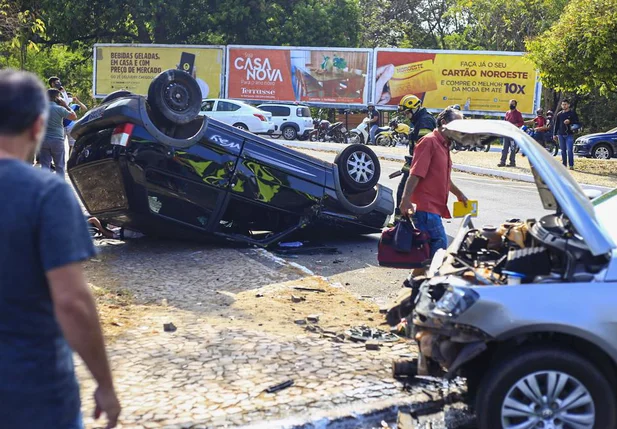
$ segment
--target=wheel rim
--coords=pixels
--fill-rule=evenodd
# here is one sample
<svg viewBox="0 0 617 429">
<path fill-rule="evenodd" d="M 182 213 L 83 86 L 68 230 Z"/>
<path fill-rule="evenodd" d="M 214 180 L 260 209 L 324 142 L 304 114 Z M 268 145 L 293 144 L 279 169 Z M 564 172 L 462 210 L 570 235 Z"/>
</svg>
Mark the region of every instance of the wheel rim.
<svg viewBox="0 0 617 429">
<path fill-rule="evenodd" d="M 291 128 L 285 128 L 285 129 L 283 132 L 284 139 L 285 138 L 290 140 L 295 138 L 295 131 Z"/>
<path fill-rule="evenodd" d="M 365 152 L 357 151 L 351 154 L 347 161 L 347 170 L 351 178 L 358 183 L 367 183 L 374 177 L 375 171 L 375 166 L 373 161 Z"/>
<path fill-rule="evenodd" d="M 593 398 L 587 388 L 575 378 L 565 373 L 557 371 L 542 371 L 528 375 L 516 382 L 507 394 L 501 408 L 501 420 L 503 429 L 533 429 L 537 428 L 550 429 L 593 429 L 595 421 L 595 410 Z"/>
<path fill-rule="evenodd" d="M 182 112 L 188 109 L 189 105 L 190 97 L 187 88 L 183 85 L 179 84 L 173 81 L 164 88 L 164 95 L 163 99 L 168 107 L 174 111 L 178 112 Z"/>
<path fill-rule="evenodd" d="M 247 129 L 248 128 L 243 125 L 239 124 L 234 126 L 239 129 L 244 130 L 246 131 Z"/>
<path fill-rule="evenodd" d="M 349 142 L 352 144 L 357 144 L 361 143 L 359 134 L 355 133 L 351 133 L 350 135 Z"/>
<path fill-rule="evenodd" d="M 603 147 L 600 147 L 596 148 L 595 153 L 596 154 L 595 158 L 598 159 L 609 159 L 609 150 L 605 147 L 601 146 Z"/>
</svg>

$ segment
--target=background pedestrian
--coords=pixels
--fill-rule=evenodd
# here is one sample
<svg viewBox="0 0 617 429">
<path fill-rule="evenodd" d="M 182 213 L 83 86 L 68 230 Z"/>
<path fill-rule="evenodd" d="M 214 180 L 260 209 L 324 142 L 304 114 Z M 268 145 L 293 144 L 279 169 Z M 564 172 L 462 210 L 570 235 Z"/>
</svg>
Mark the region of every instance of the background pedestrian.
<svg viewBox="0 0 617 429">
<path fill-rule="evenodd" d="M 64 177 L 65 167 L 65 132 L 62 120 L 67 119 L 73 121 L 77 119 L 76 113 L 72 111 L 61 96 L 60 91 L 56 89 L 49 89 L 47 92 L 49 102 L 48 111 L 48 120 L 44 139 L 40 151 L 39 160 L 42 169 L 50 170 L 53 159 L 56 173 Z"/>
<path fill-rule="evenodd" d="M 515 158 L 516 154 L 516 146 L 513 140 L 506 138 L 502 138 L 503 146 L 500 162 L 497 167 L 505 167 L 508 154 L 510 152 L 510 160 L 508 166 L 512 167 L 516 166 Z M 524 121 L 521 112 L 517 110 L 517 101 L 513 99 L 509 103 L 509 109 L 505 115 L 505 120 L 513 124 L 519 128 L 524 125 Z"/>
</svg>

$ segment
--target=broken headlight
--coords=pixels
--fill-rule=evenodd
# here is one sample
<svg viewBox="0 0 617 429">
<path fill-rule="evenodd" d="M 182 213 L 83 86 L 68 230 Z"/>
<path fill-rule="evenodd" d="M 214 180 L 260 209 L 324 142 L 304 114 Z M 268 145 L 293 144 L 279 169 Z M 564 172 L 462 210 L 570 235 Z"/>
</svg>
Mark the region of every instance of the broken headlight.
<svg viewBox="0 0 617 429">
<path fill-rule="evenodd" d="M 470 308 L 479 298 L 479 294 L 475 291 L 469 288 L 453 287 L 449 287 L 438 301 L 435 306 L 431 311 L 431 315 L 441 318 L 450 318 L 457 317 Z"/>
</svg>

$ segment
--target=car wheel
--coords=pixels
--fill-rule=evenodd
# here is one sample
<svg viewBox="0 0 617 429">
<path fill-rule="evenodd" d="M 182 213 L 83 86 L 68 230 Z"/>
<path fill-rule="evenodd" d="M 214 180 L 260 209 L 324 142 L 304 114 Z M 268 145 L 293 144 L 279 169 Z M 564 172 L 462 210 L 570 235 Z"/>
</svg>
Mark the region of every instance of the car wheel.
<svg viewBox="0 0 617 429">
<path fill-rule="evenodd" d="M 282 133 L 283 137 L 287 140 L 295 140 L 297 137 L 297 132 L 294 127 L 289 126 L 282 128 Z"/>
<path fill-rule="evenodd" d="M 234 127 L 245 131 L 249 131 L 248 127 L 245 124 L 241 123 L 237 123 L 232 126 Z"/>
<path fill-rule="evenodd" d="M 354 193 L 364 192 L 372 188 L 377 184 L 380 174 L 380 164 L 377 156 L 371 149 L 364 145 L 355 144 L 347 147 L 337 155 L 334 161 L 338 167 L 341 182 L 348 191 Z"/>
<path fill-rule="evenodd" d="M 350 135 L 349 139 L 349 143 L 354 144 L 364 144 L 364 140 L 362 135 L 356 132 L 351 132 Z"/>
<path fill-rule="evenodd" d="M 596 428 L 604 428 L 615 427 L 615 396 L 607 377 L 590 362 L 577 354 L 557 347 L 544 347 L 522 350 L 501 360 L 484 375 L 476 396 L 476 411 L 479 429 L 510 428 Z"/>
<path fill-rule="evenodd" d="M 148 95 L 148 102 L 153 111 L 167 120 L 172 123 L 182 125 L 190 122 L 195 119 L 200 111 L 202 99 L 201 96 L 201 90 L 197 82 L 187 73 L 181 70 L 171 69 L 161 73 L 153 79 L 149 86 Z"/>
<path fill-rule="evenodd" d="M 603 144 L 599 144 L 592 149 L 592 157 L 595 159 L 609 159 L 613 156 L 611 148 L 607 145 Z"/>
<path fill-rule="evenodd" d="M 119 98 L 128 96 L 133 95 L 133 93 L 127 90 L 117 90 L 107 95 L 102 101 L 102 103 L 105 103 L 113 100 Z"/>
</svg>

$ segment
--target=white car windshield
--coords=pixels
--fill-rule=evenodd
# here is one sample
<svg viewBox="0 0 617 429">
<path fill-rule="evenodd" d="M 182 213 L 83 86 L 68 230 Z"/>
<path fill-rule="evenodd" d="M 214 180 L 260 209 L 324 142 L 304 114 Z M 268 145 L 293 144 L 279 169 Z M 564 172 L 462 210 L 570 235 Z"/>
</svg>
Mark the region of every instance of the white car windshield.
<svg viewBox="0 0 617 429">
<path fill-rule="evenodd" d="M 617 212 L 617 188 L 591 201 L 592 202 L 596 215 L 598 221 L 609 235 L 613 242 L 617 244 L 617 222 L 615 222 L 615 215 Z"/>
</svg>

